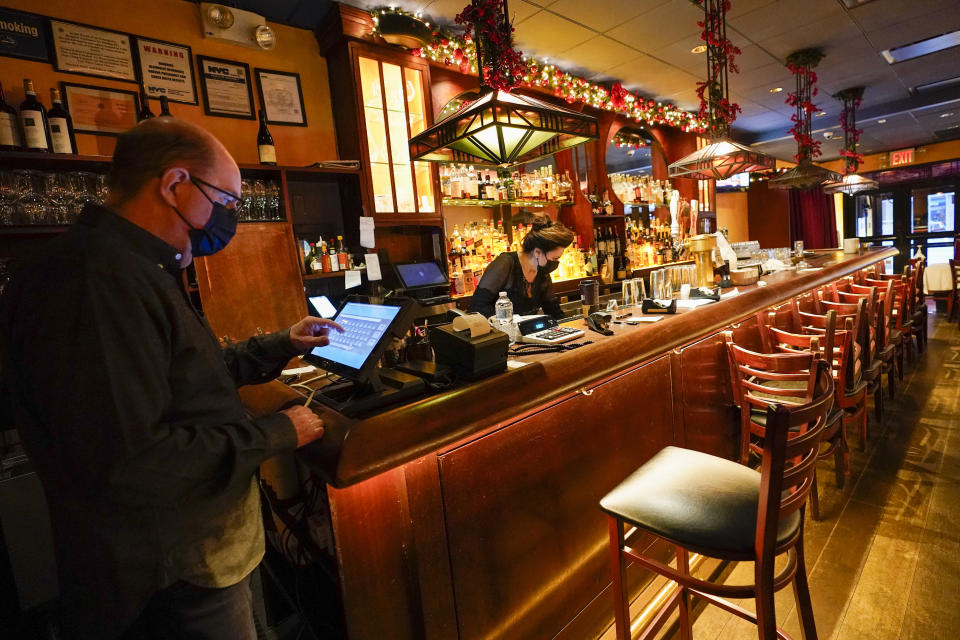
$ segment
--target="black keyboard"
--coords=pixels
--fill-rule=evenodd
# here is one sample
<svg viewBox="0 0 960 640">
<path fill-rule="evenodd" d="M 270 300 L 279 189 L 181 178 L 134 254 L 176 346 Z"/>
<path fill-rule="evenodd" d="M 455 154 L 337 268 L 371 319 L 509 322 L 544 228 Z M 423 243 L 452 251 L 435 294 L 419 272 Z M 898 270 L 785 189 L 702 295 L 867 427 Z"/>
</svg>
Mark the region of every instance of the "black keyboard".
<svg viewBox="0 0 960 640">
<path fill-rule="evenodd" d="M 585 335 L 584 331 L 571 327 L 554 327 L 530 334 L 521 336 L 521 342 L 540 344 L 557 344 L 575 340 Z"/>
</svg>

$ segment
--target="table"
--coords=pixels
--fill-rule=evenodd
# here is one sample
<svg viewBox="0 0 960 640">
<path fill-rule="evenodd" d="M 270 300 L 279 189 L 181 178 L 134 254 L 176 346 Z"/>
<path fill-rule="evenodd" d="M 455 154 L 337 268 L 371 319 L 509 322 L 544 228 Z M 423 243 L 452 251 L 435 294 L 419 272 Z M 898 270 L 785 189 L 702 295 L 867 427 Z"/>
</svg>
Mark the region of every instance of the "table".
<svg viewBox="0 0 960 640">
<path fill-rule="evenodd" d="M 941 263 L 927 265 L 924 271 L 924 293 L 928 294 L 932 292 L 950 291 L 953 289 L 952 282 L 951 269 L 949 263 Z"/>
</svg>

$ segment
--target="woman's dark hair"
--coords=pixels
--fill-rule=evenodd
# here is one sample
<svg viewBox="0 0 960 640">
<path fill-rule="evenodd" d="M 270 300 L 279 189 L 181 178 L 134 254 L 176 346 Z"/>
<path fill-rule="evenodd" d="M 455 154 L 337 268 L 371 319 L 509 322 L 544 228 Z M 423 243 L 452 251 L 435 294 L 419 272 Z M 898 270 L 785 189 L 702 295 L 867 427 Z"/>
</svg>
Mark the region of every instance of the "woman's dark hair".
<svg viewBox="0 0 960 640">
<path fill-rule="evenodd" d="M 159 117 L 143 121 L 118 137 L 109 176 L 109 187 L 112 201 L 119 204 L 129 200 L 152 179 L 157 177 L 171 167 L 180 166 L 192 170 L 213 165 L 216 158 L 209 134 L 199 127 L 185 121 L 166 117 Z"/>
<path fill-rule="evenodd" d="M 531 231 L 526 234 L 522 241 L 522 250 L 528 253 L 538 248 L 545 253 L 558 248 L 565 248 L 571 244 L 575 238 L 574 232 L 561 223 L 552 221 L 548 216 L 540 214 L 536 216 L 533 222 Z"/>
</svg>

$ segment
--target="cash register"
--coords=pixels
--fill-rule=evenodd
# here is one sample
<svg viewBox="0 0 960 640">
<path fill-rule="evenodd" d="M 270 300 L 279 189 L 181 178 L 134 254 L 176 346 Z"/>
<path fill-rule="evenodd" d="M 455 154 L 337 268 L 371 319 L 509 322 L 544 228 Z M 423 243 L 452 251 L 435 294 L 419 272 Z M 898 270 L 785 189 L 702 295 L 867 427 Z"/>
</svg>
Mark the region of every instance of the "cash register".
<svg viewBox="0 0 960 640">
<path fill-rule="evenodd" d="M 381 305 L 349 300 L 342 304 L 332 319 L 345 329 L 343 333 L 333 330 L 329 333 L 329 345 L 316 347 L 303 357 L 304 361 L 328 372 L 340 376 L 342 380 L 321 388 L 313 395 L 316 400 L 348 416 L 355 416 L 420 395 L 426 391 L 424 380 L 404 372 L 378 367 L 381 358 L 393 337 L 402 338 L 411 326 L 414 301 L 407 299 L 391 299 Z"/>
</svg>

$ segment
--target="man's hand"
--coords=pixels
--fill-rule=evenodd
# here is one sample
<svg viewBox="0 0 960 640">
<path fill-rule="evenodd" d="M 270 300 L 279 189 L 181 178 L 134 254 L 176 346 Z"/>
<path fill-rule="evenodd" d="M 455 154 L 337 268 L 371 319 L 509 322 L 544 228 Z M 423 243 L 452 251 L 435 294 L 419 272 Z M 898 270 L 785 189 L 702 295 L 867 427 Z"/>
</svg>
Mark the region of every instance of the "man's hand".
<svg viewBox="0 0 960 640">
<path fill-rule="evenodd" d="M 311 316 L 307 316 L 290 328 L 290 339 L 295 349 L 302 353 L 306 353 L 315 347 L 324 346 L 329 343 L 328 334 L 331 328 L 343 333 L 344 329 L 334 321 Z"/>
<path fill-rule="evenodd" d="M 306 407 L 302 406 L 295 406 L 281 412 L 288 416 L 293 423 L 295 427 L 297 435 L 297 449 L 309 443 L 322 437 L 324 433 L 324 428 L 322 420 L 313 411 Z"/>
</svg>

